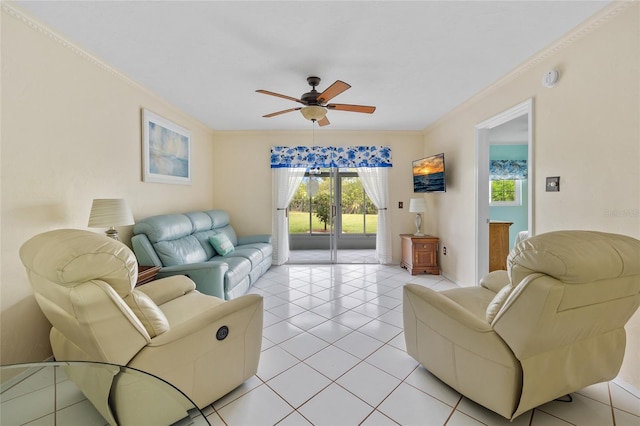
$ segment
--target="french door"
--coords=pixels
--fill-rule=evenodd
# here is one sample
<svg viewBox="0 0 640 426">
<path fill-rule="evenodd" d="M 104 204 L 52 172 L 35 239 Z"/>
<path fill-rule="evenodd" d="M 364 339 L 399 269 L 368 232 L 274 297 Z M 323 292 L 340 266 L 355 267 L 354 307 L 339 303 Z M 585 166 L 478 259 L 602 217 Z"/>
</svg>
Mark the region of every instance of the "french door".
<svg viewBox="0 0 640 426">
<path fill-rule="evenodd" d="M 377 222 L 377 210 L 364 191 L 355 169 L 323 168 L 310 168 L 289 207 L 289 243 L 291 250 L 291 262 L 298 260 L 307 263 L 340 263 L 340 257 L 346 249 L 375 249 Z M 305 252 L 301 257 L 296 254 Z"/>
</svg>

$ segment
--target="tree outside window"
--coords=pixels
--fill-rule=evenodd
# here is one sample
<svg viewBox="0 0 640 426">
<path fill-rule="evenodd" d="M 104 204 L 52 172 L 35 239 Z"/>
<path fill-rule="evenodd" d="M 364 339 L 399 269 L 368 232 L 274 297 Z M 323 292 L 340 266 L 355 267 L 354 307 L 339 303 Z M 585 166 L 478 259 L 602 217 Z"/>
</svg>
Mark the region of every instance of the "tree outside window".
<svg viewBox="0 0 640 426">
<path fill-rule="evenodd" d="M 514 206 L 521 205 L 521 180 L 494 180 L 490 182 L 490 205 L 495 206 Z"/>
</svg>

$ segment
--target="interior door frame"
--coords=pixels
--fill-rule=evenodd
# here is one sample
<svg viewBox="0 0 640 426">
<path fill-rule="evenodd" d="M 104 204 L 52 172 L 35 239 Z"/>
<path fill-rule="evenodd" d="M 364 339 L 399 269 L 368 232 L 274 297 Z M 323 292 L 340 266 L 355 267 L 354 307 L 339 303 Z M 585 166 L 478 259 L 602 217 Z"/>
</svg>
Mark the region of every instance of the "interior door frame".
<svg viewBox="0 0 640 426">
<path fill-rule="evenodd" d="M 475 234 L 476 252 L 476 271 L 475 282 L 479 283 L 480 279 L 489 272 L 489 184 L 489 162 L 490 130 L 515 118 L 527 115 L 528 119 L 527 139 L 528 147 L 528 227 L 529 235 L 534 235 L 534 158 L 533 121 L 533 98 L 529 98 L 523 102 L 512 107 L 507 110 L 480 123 L 475 126 L 475 137 L 476 159 L 475 169 L 476 181 L 476 230 Z"/>
</svg>

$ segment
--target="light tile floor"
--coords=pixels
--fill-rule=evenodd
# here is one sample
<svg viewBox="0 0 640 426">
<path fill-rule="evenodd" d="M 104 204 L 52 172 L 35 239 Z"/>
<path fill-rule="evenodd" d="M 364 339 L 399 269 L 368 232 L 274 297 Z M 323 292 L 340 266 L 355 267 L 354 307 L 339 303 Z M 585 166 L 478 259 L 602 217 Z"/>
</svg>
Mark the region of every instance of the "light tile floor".
<svg viewBox="0 0 640 426">
<path fill-rule="evenodd" d="M 528 412 L 511 422 L 463 397 L 433 376 L 406 354 L 402 326 L 402 287 L 407 281 L 439 290 L 456 287 L 441 276 L 426 275 L 412 276 L 397 265 L 386 266 L 374 264 L 343 264 L 339 265 L 289 265 L 273 267 L 257 282 L 252 291 L 264 295 L 264 327 L 262 352 L 258 373 L 238 388 L 202 411 L 212 425 L 332 425 L 429 425 L 483 425 L 544 426 L 591 425 L 640 426 L 640 399 L 636 390 L 623 388 L 624 383 L 615 381 L 593 385 L 573 394 L 573 403 L 551 402 Z M 42 390 L 23 395 L 13 395 L 3 390 L 0 425 L 106 424 L 82 395 L 75 394 L 55 404 L 59 407 L 69 407 L 57 419 L 47 413 L 41 397 Z M 7 417 L 9 405 L 25 406 L 20 419 Z"/>
<path fill-rule="evenodd" d="M 257 282 L 252 291 L 263 295 L 265 308 L 262 356 L 257 374 L 240 387 L 204 410 L 211 425 L 497 425 L 530 426 L 593 425 L 640 426 L 640 398 L 614 382 L 596 384 L 573 394 L 573 403 L 551 402 L 528 412 L 511 422 L 463 397 L 437 379 L 406 354 L 402 326 L 402 287 L 407 281 L 439 290 L 456 287 L 441 276 L 426 275 L 412 276 L 398 265 L 386 266 L 375 264 L 295 265 L 273 267 Z"/>
</svg>

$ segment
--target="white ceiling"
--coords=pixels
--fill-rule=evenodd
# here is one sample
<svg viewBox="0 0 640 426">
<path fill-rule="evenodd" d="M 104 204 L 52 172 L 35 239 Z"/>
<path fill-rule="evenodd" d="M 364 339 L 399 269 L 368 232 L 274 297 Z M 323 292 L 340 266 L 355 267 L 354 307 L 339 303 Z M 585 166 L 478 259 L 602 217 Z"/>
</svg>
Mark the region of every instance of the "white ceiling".
<svg viewBox="0 0 640 426">
<path fill-rule="evenodd" d="M 322 129 L 343 130 L 421 130 L 519 65 L 605 6 L 609 1 L 510 1 L 255 1 L 15 1 L 18 6 L 82 48 L 216 130 L 310 129 L 311 125 L 297 111 L 267 119 L 261 115 L 298 106 L 296 102 L 257 93 L 255 89 L 265 89 L 297 98 L 309 90 L 305 77 L 316 75 L 322 78 L 319 92 L 339 78 L 353 86 L 331 102 L 373 105 L 378 108 L 373 115 L 331 110 L 328 115 L 331 125 Z"/>
</svg>

